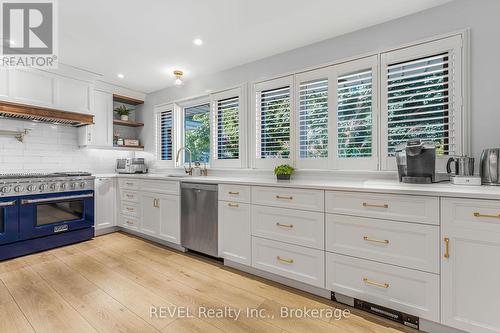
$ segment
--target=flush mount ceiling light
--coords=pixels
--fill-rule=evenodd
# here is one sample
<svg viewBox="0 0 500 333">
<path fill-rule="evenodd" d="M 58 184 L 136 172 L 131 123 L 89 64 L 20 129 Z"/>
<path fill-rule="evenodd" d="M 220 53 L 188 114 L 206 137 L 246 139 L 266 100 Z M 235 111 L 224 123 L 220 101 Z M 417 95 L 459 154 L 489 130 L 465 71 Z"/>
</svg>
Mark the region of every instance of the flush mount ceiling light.
<svg viewBox="0 0 500 333">
<path fill-rule="evenodd" d="M 183 75 L 183 71 L 179 70 L 174 70 L 174 72 L 173 73 L 176 78 L 175 83 L 177 85 L 182 85 L 183 83 L 182 79 L 181 79 Z"/>
<path fill-rule="evenodd" d="M 199 46 L 203 45 L 203 40 L 199 38 L 195 38 L 193 41 L 193 44 L 197 46 Z"/>
<path fill-rule="evenodd" d="M 119 79 L 123 79 L 124 78 L 124 74 L 120 74 L 122 73 L 118 74 L 117 75 L 117 76 Z"/>
</svg>

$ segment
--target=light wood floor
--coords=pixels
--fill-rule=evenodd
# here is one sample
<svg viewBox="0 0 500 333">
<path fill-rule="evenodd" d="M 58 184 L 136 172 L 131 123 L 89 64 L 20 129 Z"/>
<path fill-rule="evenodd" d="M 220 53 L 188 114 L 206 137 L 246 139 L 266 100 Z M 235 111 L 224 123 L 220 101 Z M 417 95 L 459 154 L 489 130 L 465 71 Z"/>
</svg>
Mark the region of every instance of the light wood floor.
<svg viewBox="0 0 500 333">
<path fill-rule="evenodd" d="M 320 319 L 284 319 L 279 316 L 280 307 L 300 308 L 305 307 L 318 309 L 344 306 L 224 267 L 220 263 L 197 256 L 173 251 L 122 233 L 113 233 L 90 241 L 7 261 L 0 262 L 0 332 L 160 332 L 274 332 L 278 333 L 293 332 L 315 333 L 320 332 L 376 333 L 415 332 L 404 327 L 355 310 L 349 318 L 340 320 Z M 222 308 L 226 306 L 234 308 L 252 308 L 265 309 L 267 314 L 276 314 L 274 319 L 269 318 L 259 319 L 244 317 L 236 321 L 229 318 L 212 319 L 200 318 L 188 319 L 168 316 L 162 319 L 150 317 L 151 306 L 189 307 L 192 314 L 198 314 L 199 307 Z"/>
</svg>

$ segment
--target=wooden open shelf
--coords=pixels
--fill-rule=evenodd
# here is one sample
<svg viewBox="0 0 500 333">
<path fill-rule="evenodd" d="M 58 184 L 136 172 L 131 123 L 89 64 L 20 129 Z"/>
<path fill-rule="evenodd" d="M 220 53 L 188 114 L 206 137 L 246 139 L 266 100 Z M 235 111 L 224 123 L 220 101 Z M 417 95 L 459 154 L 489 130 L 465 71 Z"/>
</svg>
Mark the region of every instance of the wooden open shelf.
<svg viewBox="0 0 500 333">
<path fill-rule="evenodd" d="M 114 145 L 113 148 L 119 150 L 144 150 L 144 146 L 143 145 L 135 146 L 118 145 Z"/>
<path fill-rule="evenodd" d="M 118 125 L 132 127 L 140 127 L 144 126 L 144 123 L 131 120 L 126 121 L 118 119 L 113 119 L 113 123 L 114 125 Z"/>
<path fill-rule="evenodd" d="M 144 101 L 130 97 L 125 96 L 116 94 L 113 94 L 113 101 L 127 104 L 132 105 L 139 105 L 144 103 Z"/>
</svg>

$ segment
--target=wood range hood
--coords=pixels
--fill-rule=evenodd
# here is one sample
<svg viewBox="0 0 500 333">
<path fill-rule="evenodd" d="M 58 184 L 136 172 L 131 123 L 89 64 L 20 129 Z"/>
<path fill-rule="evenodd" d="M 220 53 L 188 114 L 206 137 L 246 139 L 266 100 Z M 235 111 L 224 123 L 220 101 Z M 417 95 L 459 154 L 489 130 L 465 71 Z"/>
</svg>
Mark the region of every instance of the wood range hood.
<svg viewBox="0 0 500 333">
<path fill-rule="evenodd" d="M 77 127 L 93 124 L 93 115 L 64 111 L 41 107 L 22 104 L 0 101 L 0 117 L 49 123 Z"/>
</svg>

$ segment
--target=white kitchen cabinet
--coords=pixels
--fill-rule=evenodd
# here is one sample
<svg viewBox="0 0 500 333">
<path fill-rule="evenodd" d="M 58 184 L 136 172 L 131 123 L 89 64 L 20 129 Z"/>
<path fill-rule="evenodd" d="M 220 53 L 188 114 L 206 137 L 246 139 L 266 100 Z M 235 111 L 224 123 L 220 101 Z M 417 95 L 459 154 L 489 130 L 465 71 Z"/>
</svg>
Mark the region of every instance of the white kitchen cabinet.
<svg viewBox="0 0 500 333">
<path fill-rule="evenodd" d="M 98 230 L 115 226 L 116 224 L 115 218 L 116 214 L 116 194 L 115 179 L 110 177 L 99 177 L 95 179 L 95 229 Z"/>
<path fill-rule="evenodd" d="M 93 94 L 93 100 L 94 124 L 85 126 L 79 129 L 79 142 L 80 146 L 95 147 L 112 147 L 113 143 L 113 102 L 111 93 L 100 91 L 95 91 Z"/>
<path fill-rule="evenodd" d="M 171 195 L 149 192 L 141 192 L 141 198 L 140 219 L 141 223 L 140 230 L 141 233 L 162 239 L 175 244 L 180 244 L 180 197 L 176 195 Z"/>
<path fill-rule="evenodd" d="M 8 76 L 8 91 L 9 99 L 20 103 L 45 107 L 54 107 L 56 104 L 56 79 L 54 75 L 39 70 L 19 69 L 15 69 L 6 72 Z"/>
<path fill-rule="evenodd" d="M 441 309 L 442 313 L 441 322 L 446 325 L 470 332 L 481 333 L 487 333 L 500 332 L 500 290 L 499 286 L 500 276 L 500 267 L 499 263 L 500 253 L 500 201 L 482 200 L 443 198 L 441 202 L 442 219 L 441 284 Z"/>
<path fill-rule="evenodd" d="M 218 217 L 219 221 L 219 255 L 223 258 L 235 262 L 250 266 L 251 264 L 251 219 L 250 221 L 251 211 L 250 204 L 234 202 L 219 201 Z"/>
<path fill-rule="evenodd" d="M 93 101 L 94 93 L 93 85 L 88 82 L 71 78 L 63 77 L 57 77 L 55 81 L 56 83 L 56 103 L 59 107 L 61 109 L 74 112 L 89 114 L 94 114 L 94 105 Z"/>
</svg>

